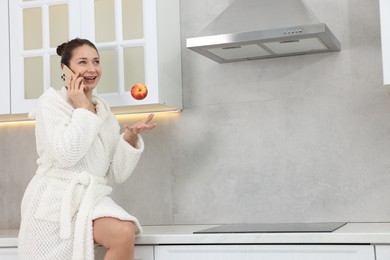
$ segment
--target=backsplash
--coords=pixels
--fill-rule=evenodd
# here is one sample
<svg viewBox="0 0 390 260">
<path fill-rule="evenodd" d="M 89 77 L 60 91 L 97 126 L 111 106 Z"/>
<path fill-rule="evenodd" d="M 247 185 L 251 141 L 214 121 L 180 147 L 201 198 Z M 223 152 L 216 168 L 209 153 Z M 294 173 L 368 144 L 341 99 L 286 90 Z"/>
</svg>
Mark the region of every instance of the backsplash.
<svg viewBox="0 0 390 260">
<path fill-rule="evenodd" d="M 184 111 L 176 114 L 156 115 L 157 129 L 143 135 L 146 145 L 145 152 L 132 176 L 124 184 L 116 185 L 112 196 L 118 203 L 140 219 L 141 224 L 207 224 L 257 222 L 371 221 L 390 221 L 390 204 L 385 201 L 390 195 L 390 97 L 387 89 L 382 86 L 382 71 L 380 41 L 379 8 L 377 1 L 359 1 L 307 0 L 314 13 L 330 27 L 341 43 L 341 52 L 299 56 L 225 64 L 218 64 L 185 48 L 185 38 L 194 36 L 210 23 L 232 0 L 181 1 L 182 58 Z M 33 125 L 12 126 L 0 126 L 1 170 L 0 189 L 2 193 L 0 219 L 0 228 L 18 228 L 20 219 L 19 206 L 23 191 L 37 167 Z M 120 119 L 121 123 L 138 120 L 140 115 L 125 119 Z"/>
</svg>

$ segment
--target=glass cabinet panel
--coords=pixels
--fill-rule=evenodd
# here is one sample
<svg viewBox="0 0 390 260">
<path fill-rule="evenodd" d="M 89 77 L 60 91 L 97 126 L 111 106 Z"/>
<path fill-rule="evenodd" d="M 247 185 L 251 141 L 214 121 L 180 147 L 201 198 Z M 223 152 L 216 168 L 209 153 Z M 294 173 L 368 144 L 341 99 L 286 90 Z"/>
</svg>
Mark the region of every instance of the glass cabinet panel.
<svg viewBox="0 0 390 260">
<path fill-rule="evenodd" d="M 125 87 L 125 91 L 130 91 L 131 88 L 134 84 L 139 83 L 145 83 L 144 52 L 144 48 L 142 47 L 133 47 L 129 48 L 125 48 L 124 51 L 124 65 Z"/>
<path fill-rule="evenodd" d="M 68 21 L 68 5 L 64 4 L 60 4 L 62 5 L 53 5 L 49 7 L 49 15 L 50 23 L 49 21 L 50 31 L 50 46 L 51 48 L 55 48 L 59 45 L 66 41 L 68 41 L 69 30 Z"/>
<path fill-rule="evenodd" d="M 134 39 L 143 38 L 143 5 L 142 0 L 122 0 L 122 8 L 123 40 L 129 40 Z"/>
<path fill-rule="evenodd" d="M 42 57 L 29 57 L 24 59 L 24 81 L 25 79 L 24 89 L 25 99 L 37 99 L 43 92 L 44 87 L 43 80 L 43 61 Z"/>
<path fill-rule="evenodd" d="M 60 89 L 61 88 L 65 85 L 63 80 L 61 78 L 62 72 L 60 64 L 60 61 L 61 57 L 57 55 L 51 55 L 50 58 L 50 86 L 56 89 Z"/>
<path fill-rule="evenodd" d="M 23 10 L 23 20 L 24 42 L 24 50 L 40 49 L 43 47 L 42 38 L 42 10 L 39 6 L 38 8 L 28 8 Z"/>
<path fill-rule="evenodd" d="M 99 51 L 100 55 L 102 74 L 101 79 L 98 85 L 97 90 L 98 93 L 116 93 L 118 92 L 118 88 L 117 61 L 116 50 L 114 49 L 109 49 L 107 50 L 101 50 Z"/>
<path fill-rule="evenodd" d="M 95 38 L 97 43 L 102 42 L 106 42 L 115 41 L 115 1 L 111 0 L 95 0 L 94 4 L 95 14 Z"/>
</svg>

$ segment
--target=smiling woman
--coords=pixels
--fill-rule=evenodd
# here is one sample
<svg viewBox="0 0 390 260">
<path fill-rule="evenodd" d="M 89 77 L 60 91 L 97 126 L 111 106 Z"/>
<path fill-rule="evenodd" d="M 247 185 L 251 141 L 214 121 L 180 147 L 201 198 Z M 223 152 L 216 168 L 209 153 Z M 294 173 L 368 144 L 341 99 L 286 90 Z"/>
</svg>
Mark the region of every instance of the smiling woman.
<svg viewBox="0 0 390 260">
<path fill-rule="evenodd" d="M 57 54 L 61 56 L 61 65 L 62 69 L 68 68 L 73 74 L 69 78 L 65 78 L 65 82 L 69 98 L 71 99 L 74 106 L 84 108 L 96 113 L 96 108 L 92 101 L 92 92 L 96 87 L 100 79 L 102 71 L 100 64 L 100 57 L 96 48 L 90 41 L 83 39 L 77 39 L 61 45 L 57 49 Z"/>
<path fill-rule="evenodd" d="M 123 182 L 129 177 L 136 165 L 144 148 L 143 140 L 139 134 L 145 130 L 152 130 L 157 124 L 149 124 L 153 117 L 152 113 L 144 119 L 130 126 L 125 124 L 123 134 L 119 133 L 120 127 L 106 102 L 92 93 L 98 84 L 102 73 L 99 52 L 93 43 L 88 40 L 77 38 L 58 46 L 57 52 L 61 57 L 61 66 L 64 71 L 69 70 L 68 77 L 64 77 L 65 85 L 61 90 L 47 89 L 39 99 L 37 109 L 29 115 L 36 120 L 36 144 L 39 157 L 37 171 L 24 194 L 21 211 L 22 217 L 18 241 L 20 259 L 94 259 L 93 243 L 99 243 L 107 249 L 106 259 L 132 259 L 135 235 L 143 231 L 138 220 L 115 203 L 109 196 L 112 188 L 106 184 L 109 178 L 118 183 Z"/>
</svg>

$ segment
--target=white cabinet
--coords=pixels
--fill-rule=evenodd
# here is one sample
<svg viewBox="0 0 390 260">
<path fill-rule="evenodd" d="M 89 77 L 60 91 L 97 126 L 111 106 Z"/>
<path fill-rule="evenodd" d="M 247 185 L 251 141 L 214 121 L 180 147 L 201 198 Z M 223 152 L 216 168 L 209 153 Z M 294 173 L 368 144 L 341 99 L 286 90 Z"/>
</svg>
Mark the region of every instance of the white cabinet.
<svg viewBox="0 0 390 260">
<path fill-rule="evenodd" d="M 134 259 L 135 260 L 154 260 L 154 247 L 152 246 L 135 246 Z"/>
<path fill-rule="evenodd" d="M 9 60 L 9 38 L 8 33 L 3 33 L 0 38 L 0 76 L 1 80 L 0 89 L 0 114 L 10 114 L 10 95 Z M 0 32 L 8 32 L 8 1 L 0 1 Z"/>
<path fill-rule="evenodd" d="M 154 251 L 153 246 L 135 246 L 134 256 L 134 260 L 154 260 Z M 95 260 L 102 260 L 104 259 L 104 255 L 106 251 L 103 247 L 100 246 L 95 248 Z"/>
<path fill-rule="evenodd" d="M 154 250 L 153 246 L 135 246 L 134 255 L 134 260 L 154 260 Z M 18 250 L 16 247 L 4 248 L 0 247 L 0 260 L 17 260 L 19 259 L 18 254 Z M 95 248 L 95 259 L 98 260 L 103 260 L 106 251 L 103 247 L 99 246 Z"/>
<path fill-rule="evenodd" d="M 384 85 L 390 86 L 390 15 L 389 17 L 390 9 L 390 1 L 386 0 L 380 0 L 380 17 L 381 29 L 382 55 L 383 73 L 383 77 Z"/>
<path fill-rule="evenodd" d="M 243 260 L 241 259 L 250 260 L 266 259 L 269 260 L 292 260 L 292 259 L 307 260 L 375 260 L 375 256 L 374 247 L 369 245 L 208 245 L 197 246 L 155 246 L 155 260 Z"/>
<path fill-rule="evenodd" d="M 9 99 L 2 103 L 8 110 L 1 107 L 0 113 L 25 114 L 34 109 L 38 97 L 49 87 L 60 88 L 64 85 L 61 79 L 60 58 L 56 53 L 56 46 L 68 40 L 77 37 L 89 39 L 96 44 L 100 54 L 103 74 L 95 93 L 105 99 L 113 109 L 114 113 L 170 111 L 182 109 L 180 19 L 179 0 L 90 0 L 86 1 L 70 0 L 42 0 L 36 1 L 8 0 L 0 2 L 1 26 L 6 32 L 8 27 L 10 39 L 1 39 L 0 46 L 10 60 L 2 59 L 0 65 L 9 77 L 11 85 L 0 89 L 1 93 L 0 98 Z M 130 88 L 137 83 L 144 83 L 148 89 L 148 95 L 142 100 L 133 98 L 130 94 Z M 9 10 L 9 25 L 7 25 L 7 10 Z"/>
<path fill-rule="evenodd" d="M 107 5 L 97 5 L 95 0 L 95 21 L 94 34 L 91 29 L 86 37 L 95 41 L 102 56 L 103 71 L 110 71 L 108 75 L 118 74 L 119 77 L 104 78 L 105 72 L 103 72 L 102 82 L 97 89 L 99 93 L 113 108 L 113 113 L 164 111 L 182 110 L 182 102 L 181 50 L 180 35 L 180 15 L 179 0 L 121 0 L 111 1 L 106 0 Z M 136 100 L 130 94 L 130 89 L 136 83 L 145 83 L 149 92 L 144 100 Z M 116 28 L 115 34 L 111 35 L 103 28 L 108 21 L 106 17 L 107 10 L 115 1 L 115 19 L 111 22 Z M 138 24 L 139 29 L 131 32 L 128 24 Z M 138 21 L 129 18 L 139 16 Z M 139 12 L 132 11 L 131 6 Z M 105 60 L 114 61 L 109 64 Z"/>
<path fill-rule="evenodd" d="M 390 258 L 390 245 L 377 245 L 376 247 L 375 245 L 376 256 L 376 260 L 389 260 Z"/>
<path fill-rule="evenodd" d="M 1 248 L 0 246 L 0 260 L 18 260 L 18 252 L 16 247 L 10 248 Z"/>
</svg>

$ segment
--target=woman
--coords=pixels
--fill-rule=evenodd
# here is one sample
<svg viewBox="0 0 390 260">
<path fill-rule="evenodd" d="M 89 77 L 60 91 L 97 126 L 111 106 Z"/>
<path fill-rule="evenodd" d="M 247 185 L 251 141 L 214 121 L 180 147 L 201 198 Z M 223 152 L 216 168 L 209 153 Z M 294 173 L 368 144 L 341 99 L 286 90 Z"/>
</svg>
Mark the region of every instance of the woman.
<svg viewBox="0 0 390 260">
<path fill-rule="evenodd" d="M 146 119 L 131 126 L 125 125 L 123 134 L 119 134 L 120 128 L 108 105 L 101 99 L 91 94 L 97 85 L 102 73 L 99 54 L 94 44 L 87 40 L 76 38 L 57 47 L 57 54 L 61 56 L 61 67 L 68 66 L 75 74 L 65 81 L 66 86 L 59 91 L 49 88 L 40 98 L 35 112 L 30 114 L 36 121 L 36 140 L 38 157 L 38 169 L 25 192 L 21 207 L 22 218 L 19 235 L 19 259 L 37 260 L 70 259 L 94 259 L 94 241 L 107 249 L 105 259 L 132 259 L 133 255 L 135 235 L 142 231 L 139 221 L 120 207 L 110 198 L 111 187 L 106 184 L 108 179 L 121 183 L 127 179 L 135 167 L 144 148 L 143 141 L 139 133 L 155 128 L 156 124 L 149 124 L 154 115 L 149 115 Z"/>
</svg>

